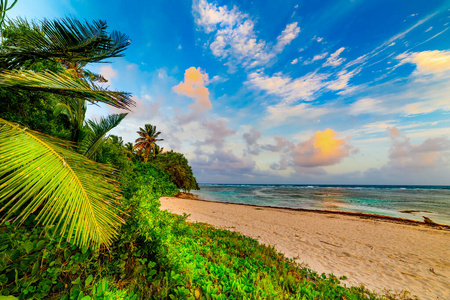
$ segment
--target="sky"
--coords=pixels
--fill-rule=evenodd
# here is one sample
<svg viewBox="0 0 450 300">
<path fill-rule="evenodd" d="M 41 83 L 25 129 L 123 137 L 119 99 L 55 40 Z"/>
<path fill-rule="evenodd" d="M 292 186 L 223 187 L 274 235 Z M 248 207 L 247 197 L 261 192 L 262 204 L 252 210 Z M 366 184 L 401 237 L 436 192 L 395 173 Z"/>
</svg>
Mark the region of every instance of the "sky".
<svg viewBox="0 0 450 300">
<path fill-rule="evenodd" d="M 59 18 L 66 16 L 89 20 L 106 19 L 110 31 L 117 30 L 130 36 L 131 43 L 124 57 L 112 59 L 106 63 L 89 65 L 88 69 L 101 74 L 109 80 L 107 86 L 112 90 L 131 92 L 137 105 L 112 133 L 120 136 L 128 143 L 138 138 L 136 131 L 145 124 L 155 125 L 164 140 L 159 146 L 182 153 L 188 158 L 199 183 L 332 184 L 383 184 L 450 185 L 450 1 L 436 0 L 332 0 L 270 1 L 156 0 L 152 1 L 20 0 L 8 14 L 10 18 L 20 16 L 28 19 Z M 122 112 L 112 107 L 89 105 L 87 118 Z"/>
</svg>

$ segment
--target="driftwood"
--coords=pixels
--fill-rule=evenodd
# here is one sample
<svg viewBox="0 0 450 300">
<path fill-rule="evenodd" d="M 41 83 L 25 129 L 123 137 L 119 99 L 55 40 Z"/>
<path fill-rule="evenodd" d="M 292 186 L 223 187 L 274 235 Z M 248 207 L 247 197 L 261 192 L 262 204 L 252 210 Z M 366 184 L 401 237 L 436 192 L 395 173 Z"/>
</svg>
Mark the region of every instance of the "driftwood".
<svg viewBox="0 0 450 300">
<path fill-rule="evenodd" d="M 430 219 L 424 216 L 423 215 L 424 221 L 425 224 L 434 225 L 439 225 L 437 224 Z"/>
</svg>

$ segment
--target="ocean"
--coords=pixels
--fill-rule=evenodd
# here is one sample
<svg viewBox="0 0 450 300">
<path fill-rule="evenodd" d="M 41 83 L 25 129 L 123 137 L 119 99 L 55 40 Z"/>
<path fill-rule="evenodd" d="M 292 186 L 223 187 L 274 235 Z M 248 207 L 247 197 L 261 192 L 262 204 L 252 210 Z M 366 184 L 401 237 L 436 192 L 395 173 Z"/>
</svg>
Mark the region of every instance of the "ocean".
<svg viewBox="0 0 450 300">
<path fill-rule="evenodd" d="M 450 186 L 407 186 L 351 185 L 276 185 L 200 184 L 201 190 L 193 192 L 201 199 L 220 202 L 235 203 L 297 209 L 295 208 L 368 213 L 423 221 L 423 216 L 427 217 L 437 223 L 450 225 Z"/>
</svg>

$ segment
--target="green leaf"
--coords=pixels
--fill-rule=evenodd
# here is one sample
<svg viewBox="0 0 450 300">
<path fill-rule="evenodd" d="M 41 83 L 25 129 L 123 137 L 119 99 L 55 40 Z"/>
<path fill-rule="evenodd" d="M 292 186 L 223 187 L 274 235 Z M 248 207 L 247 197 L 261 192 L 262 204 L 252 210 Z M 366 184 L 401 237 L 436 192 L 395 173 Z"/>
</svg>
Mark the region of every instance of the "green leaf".
<svg viewBox="0 0 450 300">
<path fill-rule="evenodd" d="M 0 118 L 0 211 L 7 210 L 4 219 L 8 219 L 14 212 L 19 212 L 19 220 L 23 223 L 34 211 L 39 211 L 36 218 L 42 225 L 53 225 L 57 228 L 54 232 L 63 232 L 59 239 L 63 239 L 65 233 L 67 241 L 72 241 L 78 245 L 98 247 L 102 244 L 108 245 L 115 237 L 122 220 L 117 214 L 118 212 L 114 205 L 119 196 L 118 188 L 113 174 L 114 169 L 91 161 L 71 150 L 66 143 L 27 129 L 4 120 Z"/>
<path fill-rule="evenodd" d="M 91 274 L 86 278 L 85 283 L 85 287 L 87 287 L 92 283 L 93 279 L 93 275 Z"/>
<path fill-rule="evenodd" d="M 91 102 L 98 101 L 118 108 L 127 109 L 135 104 L 131 98 L 129 93 L 110 91 L 95 84 L 85 79 L 72 76 L 67 69 L 57 73 L 49 71 L 45 72 L 36 72 L 24 70 L 17 70 L 11 71 L 3 70 L 0 74 L 0 88 L 9 89 L 16 91 L 19 89 L 26 90 L 48 92 L 68 96 L 76 97 L 85 99 Z"/>
<path fill-rule="evenodd" d="M 4 296 L 0 295 L 0 300 L 19 300 L 19 299 L 13 296 Z"/>
</svg>

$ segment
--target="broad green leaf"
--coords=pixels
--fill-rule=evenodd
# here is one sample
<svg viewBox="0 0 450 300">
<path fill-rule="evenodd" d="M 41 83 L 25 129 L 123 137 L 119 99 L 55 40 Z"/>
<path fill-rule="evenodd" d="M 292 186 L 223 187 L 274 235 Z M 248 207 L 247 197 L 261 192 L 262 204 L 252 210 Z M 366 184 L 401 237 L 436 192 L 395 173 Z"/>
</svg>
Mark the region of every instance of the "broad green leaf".
<svg viewBox="0 0 450 300">
<path fill-rule="evenodd" d="M 57 73 L 49 71 L 43 72 L 36 72 L 25 70 L 16 70 L 12 71 L 4 70 L 0 73 L 0 88 L 16 90 L 26 90 L 47 92 L 67 96 L 71 96 L 85 99 L 92 102 L 98 101 L 119 108 L 127 109 L 135 104 L 131 98 L 129 93 L 112 91 L 106 89 L 96 85 L 90 81 L 85 79 L 72 76 L 68 70 L 61 71 Z"/>
<path fill-rule="evenodd" d="M 113 205 L 119 198 L 118 184 L 113 176 L 114 169 L 91 161 L 71 150 L 70 146 L 60 141 L 1 119 L 0 120 L 0 212 L 6 211 L 3 221 L 7 220 L 17 213 L 17 218 L 21 223 L 34 212 L 38 211 L 37 218 L 38 222 L 44 225 L 56 227 L 55 233 L 59 233 L 61 241 L 66 235 L 66 240 L 82 246 L 93 246 L 97 249 L 101 244 L 108 245 L 113 240 L 122 221 Z"/>
</svg>

